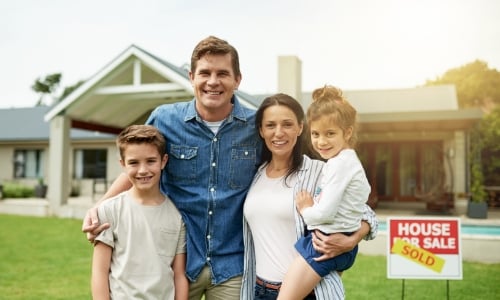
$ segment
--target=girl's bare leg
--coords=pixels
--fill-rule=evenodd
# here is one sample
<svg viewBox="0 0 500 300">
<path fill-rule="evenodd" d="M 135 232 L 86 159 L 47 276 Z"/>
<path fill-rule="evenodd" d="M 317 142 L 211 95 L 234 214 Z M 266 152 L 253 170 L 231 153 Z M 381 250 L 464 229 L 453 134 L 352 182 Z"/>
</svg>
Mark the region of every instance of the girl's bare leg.
<svg viewBox="0 0 500 300">
<path fill-rule="evenodd" d="M 278 297 L 278 300 L 291 300 L 295 299 L 300 300 L 304 299 L 314 288 L 319 282 L 321 278 L 312 268 L 305 260 L 302 256 L 298 255 L 293 262 L 286 275 L 282 283 Z"/>
</svg>

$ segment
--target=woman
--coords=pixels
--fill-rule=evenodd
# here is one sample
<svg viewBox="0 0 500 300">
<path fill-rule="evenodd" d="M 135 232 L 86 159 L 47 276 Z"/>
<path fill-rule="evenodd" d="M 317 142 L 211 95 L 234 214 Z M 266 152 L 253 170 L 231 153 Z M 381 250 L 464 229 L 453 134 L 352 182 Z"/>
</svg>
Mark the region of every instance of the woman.
<svg viewBox="0 0 500 300">
<path fill-rule="evenodd" d="M 312 195 L 316 188 L 323 164 L 320 160 L 313 160 L 302 154 L 305 147 L 304 111 L 299 103 L 293 98 L 284 94 L 277 94 L 264 100 L 256 113 L 256 127 L 263 141 L 262 163 L 253 180 L 244 205 L 244 225 L 245 265 L 241 295 L 241 299 L 276 299 L 284 276 L 296 255 L 293 244 L 304 234 L 304 224 L 295 208 L 295 195 L 304 189 Z M 339 274 L 335 271 L 325 276 L 306 299 L 344 299 L 344 289 Z M 371 224 L 364 222 L 361 229 L 351 236 L 335 237 L 335 241 L 347 246 L 344 251 L 351 249 L 353 238 L 356 244 L 370 231 L 369 240 L 375 237 L 378 224 L 374 213 L 367 205 L 363 219 Z M 316 238 L 317 250 L 324 253 L 332 250 L 322 242 L 319 246 Z M 336 234 L 328 237 L 317 234 L 324 240 L 333 239 Z"/>
</svg>

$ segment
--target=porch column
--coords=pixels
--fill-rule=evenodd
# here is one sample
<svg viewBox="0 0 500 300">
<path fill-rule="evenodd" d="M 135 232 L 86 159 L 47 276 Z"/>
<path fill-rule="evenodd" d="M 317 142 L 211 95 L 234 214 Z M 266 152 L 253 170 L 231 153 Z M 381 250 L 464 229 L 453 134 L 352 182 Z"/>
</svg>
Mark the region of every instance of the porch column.
<svg viewBox="0 0 500 300">
<path fill-rule="evenodd" d="M 67 199 L 70 191 L 69 182 L 69 166 L 68 168 L 70 145 L 70 122 L 69 117 L 57 115 L 50 122 L 49 155 L 49 169 L 48 194 L 50 214 L 58 216 L 61 206 L 67 203 Z"/>
<path fill-rule="evenodd" d="M 453 175 L 454 177 L 454 194 L 464 194 L 467 189 L 467 180 L 468 176 L 467 171 L 468 169 L 467 164 L 468 160 L 467 158 L 468 152 L 466 148 L 465 135 L 465 131 L 454 131 L 454 154 L 452 158 L 453 167 L 455 171 Z"/>
</svg>

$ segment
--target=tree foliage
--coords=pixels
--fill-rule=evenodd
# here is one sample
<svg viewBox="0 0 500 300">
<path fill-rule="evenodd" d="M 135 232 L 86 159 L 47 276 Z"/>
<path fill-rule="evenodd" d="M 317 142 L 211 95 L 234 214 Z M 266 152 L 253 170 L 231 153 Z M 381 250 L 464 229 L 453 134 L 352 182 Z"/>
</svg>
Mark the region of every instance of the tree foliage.
<svg viewBox="0 0 500 300">
<path fill-rule="evenodd" d="M 471 150 L 470 154 L 471 170 L 471 193 L 475 201 L 485 198 L 484 185 L 500 185 L 500 72 L 495 69 L 489 68 L 486 62 L 477 60 L 459 67 L 448 70 L 443 75 L 432 81 L 427 81 L 425 85 L 453 84 L 456 88 L 458 101 L 461 108 L 480 107 L 486 112 L 483 118 L 471 132 Z"/>
<path fill-rule="evenodd" d="M 456 87 L 459 106 L 463 108 L 490 105 L 489 103 L 500 104 L 500 72 L 495 69 L 489 68 L 486 62 L 479 60 L 475 60 L 475 61 L 456 68 L 451 69 L 447 71 L 441 76 L 434 80 L 428 80 L 425 85 L 454 84 Z"/>
<path fill-rule="evenodd" d="M 486 185 L 500 185 L 500 106 L 497 106 L 493 111 L 483 117 L 483 118 L 479 124 L 477 132 L 479 136 L 481 151 L 481 164 L 484 175 Z"/>
<path fill-rule="evenodd" d="M 61 96 L 59 97 L 58 101 L 62 101 L 65 98 L 75 90 L 79 87 L 86 81 L 82 80 L 81 80 L 76 83 L 76 84 L 69 86 L 65 87 L 63 91 Z"/>
<path fill-rule="evenodd" d="M 36 106 L 45 105 L 45 100 L 48 95 L 52 98 L 49 104 L 60 101 L 66 97 L 70 94 L 85 82 L 84 80 L 80 80 L 75 84 L 70 86 L 64 87 L 61 94 L 57 95 L 59 90 L 60 84 L 62 77 L 62 73 L 55 73 L 44 76 L 37 78 L 32 86 L 31 85 L 32 90 L 40 94 L 40 98 L 37 102 Z"/>
<path fill-rule="evenodd" d="M 51 95 L 55 92 L 60 83 L 62 77 L 62 73 L 55 73 L 53 74 L 49 74 L 44 77 L 40 77 L 36 79 L 34 83 L 31 87 L 34 91 L 40 94 L 40 97 L 37 103 L 37 106 L 43 105 L 45 101 L 43 101 L 46 96 Z"/>
</svg>

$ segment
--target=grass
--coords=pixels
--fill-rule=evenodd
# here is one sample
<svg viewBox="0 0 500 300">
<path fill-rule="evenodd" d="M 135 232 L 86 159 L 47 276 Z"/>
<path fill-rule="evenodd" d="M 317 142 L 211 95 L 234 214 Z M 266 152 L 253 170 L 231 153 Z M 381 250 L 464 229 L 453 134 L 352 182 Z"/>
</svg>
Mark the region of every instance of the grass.
<svg viewBox="0 0 500 300">
<path fill-rule="evenodd" d="M 422 280 L 408 279 L 404 281 L 404 300 L 430 300 L 443 299 L 464 300 L 481 299 L 486 300 L 493 299 L 497 299 L 500 292 L 500 264 L 487 264 L 463 262 L 463 280 L 449 280 L 447 292 L 447 280 Z M 370 256 L 358 255 L 354 266 L 349 270 L 343 273 L 342 277 L 346 292 L 346 299 L 402 299 L 403 283 L 403 279 L 387 279 L 386 266 L 386 256 Z"/>
<path fill-rule="evenodd" d="M 92 248 L 81 232 L 81 220 L 52 218 L 44 218 L 4 215 L 0 215 L 0 298 L 12 300 L 47 299 L 90 299 L 90 272 Z M 402 279 L 386 279 L 386 258 L 382 256 L 370 256 L 358 255 L 355 265 L 342 276 L 346 291 L 347 299 L 402 299 Z M 500 264 L 484 264 L 463 262 L 463 280 L 449 280 L 449 299 L 457 300 L 480 299 L 496 299 L 500 293 Z M 447 280 L 405 280 L 405 289 L 404 300 L 447 299 Z"/>
<path fill-rule="evenodd" d="M 4 215 L 0 215 L 0 298 L 13 300 L 20 299 L 26 300 L 33 299 L 91 299 L 90 288 L 90 273 L 92 248 L 81 231 L 81 220 L 52 218 L 44 218 Z"/>
</svg>

